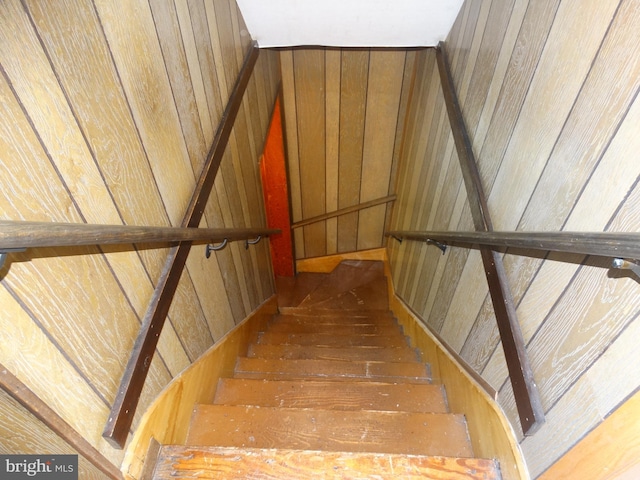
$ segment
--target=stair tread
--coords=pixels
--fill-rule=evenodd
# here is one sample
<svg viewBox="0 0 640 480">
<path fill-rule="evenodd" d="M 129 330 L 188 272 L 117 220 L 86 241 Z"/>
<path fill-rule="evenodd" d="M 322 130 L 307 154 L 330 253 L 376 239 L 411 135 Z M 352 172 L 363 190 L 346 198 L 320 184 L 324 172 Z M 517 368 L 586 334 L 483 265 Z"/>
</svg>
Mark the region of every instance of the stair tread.
<svg viewBox="0 0 640 480">
<path fill-rule="evenodd" d="M 253 358 L 258 357 L 262 358 L 299 359 L 314 359 L 356 361 L 375 361 L 398 362 L 419 360 L 419 356 L 416 350 L 411 348 L 407 345 L 400 347 L 350 347 L 346 348 L 321 346 L 289 345 L 253 344 L 248 349 L 247 357 Z"/>
<path fill-rule="evenodd" d="M 343 310 L 332 308 L 324 308 L 312 306 L 283 306 L 278 308 L 281 315 L 309 316 L 319 317 L 332 316 L 339 316 L 348 318 L 355 317 L 371 317 L 386 316 L 393 317 L 393 313 L 388 309 L 388 305 L 380 309 L 359 309 Z"/>
<path fill-rule="evenodd" d="M 338 381 L 354 379 L 405 382 L 405 381 L 423 383 L 430 381 L 426 365 L 416 361 L 412 362 L 382 362 L 360 361 L 319 360 L 313 359 L 291 360 L 239 357 L 234 372 L 236 378 L 294 379 L 301 378 L 330 378 Z"/>
<path fill-rule="evenodd" d="M 309 323 L 281 322 L 272 322 L 268 328 L 267 332 L 290 333 L 311 333 L 337 335 L 361 335 L 365 334 L 386 335 L 402 334 L 401 326 L 390 324 L 386 325 L 366 324 L 351 324 L 321 323 L 313 324 Z"/>
<path fill-rule="evenodd" d="M 304 345 L 327 346 L 342 346 L 346 347 L 355 346 L 368 346 L 397 347 L 408 346 L 408 342 L 406 337 L 400 333 L 389 335 L 382 335 L 368 334 L 355 336 L 351 335 L 317 334 L 302 333 L 296 334 L 266 331 L 261 333 L 258 338 L 256 343 L 261 344 L 291 344 Z"/>
<path fill-rule="evenodd" d="M 350 451 L 466 457 L 473 457 L 464 416 L 457 414 L 388 412 L 382 411 L 336 411 L 332 410 L 213 405 L 199 405 L 195 408 L 186 444 L 191 445 L 233 446 L 241 447 L 303 449 L 330 451 Z"/>
<path fill-rule="evenodd" d="M 327 452 L 303 450 L 208 447 L 193 447 L 178 445 L 166 445 L 161 448 L 153 478 L 155 480 L 174 478 L 223 478 L 233 480 L 261 480 L 276 478 L 286 480 L 297 480 L 307 478 L 321 479 L 366 478 L 375 478 L 385 480 L 400 478 L 422 478 L 439 479 L 462 478 L 473 480 L 496 480 L 500 478 L 499 470 L 495 461 L 487 459 L 464 458 L 349 452 Z"/>
<path fill-rule="evenodd" d="M 391 313 L 384 312 L 368 315 L 363 313 L 361 314 L 356 313 L 350 316 L 336 312 L 326 313 L 316 313 L 301 314 L 294 313 L 290 314 L 281 314 L 274 316 L 269 325 L 282 324 L 309 325 L 393 325 L 399 327 L 398 323 Z"/>
<path fill-rule="evenodd" d="M 384 278 L 384 267 L 382 262 L 371 261 L 353 262 L 341 262 L 331 273 L 329 273 L 323 280 L 299 305 L 306 306 L 317 304 L 366 284 L 378 278 Z"/>
<path fill-rule="evenodd" d="M 297 306 L 310 292 L 314 290 L 324 281 L 328 274 L 311 272 L 303 272 L 294 277 L 276 277 L 276 287 L 278 294 L 278 307 L 291 306 Z"/>
<path fill-rule="evenodd" d="M 418 384 L 395 384 L 375 382 L 333 382 L 308 380 L 304 381 L 282 381 L 228 378 L 220 380 L 213 404 L 238 405 L 255 405 L 270 407 L 318 408 L 340 410 L 376 410 L 433 413 L 447 413 L 448 410 L 442 385 Z"/>
<path fill-rule="evenodd" d="M 301 303 L 301 306 L 308 305 L 312 305 L 316 308 L 320 308 L 346 310 L 352 310 L 369 309 L 376 310 L 388 308 L 387 280 L 383 277 L 372 279 L 364 284 L 356 286 L 348 290 L 338 293 L 326 294 L 327 298 L 322 299 L 319 295 L 314 292 Z"/>
</svg>

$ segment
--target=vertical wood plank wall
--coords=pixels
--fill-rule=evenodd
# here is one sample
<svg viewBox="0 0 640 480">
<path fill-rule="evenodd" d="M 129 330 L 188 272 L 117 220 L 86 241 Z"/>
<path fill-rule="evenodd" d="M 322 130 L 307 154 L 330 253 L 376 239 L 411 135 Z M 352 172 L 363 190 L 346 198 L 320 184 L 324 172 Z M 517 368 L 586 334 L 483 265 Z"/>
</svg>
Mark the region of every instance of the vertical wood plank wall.
<svg viewBox="0 0 640 480">
<path fill-rule="evenodd" d="M 293 223 L 298 221 L 393 194 L 398 154 L 415 54 L 412 50 L 301 48 L 280 50 L 289 175 Z M 388 211 L 385 204 L 299 228 L 294 231 L 296 259 L 381 247 L 384 241 L 383 232 Z"/>
<path fill-rule="evenodd" d="M 479 166 L 496 230 L 640 231 L 640 164 L 637 155 L 640 139 L 640 101 L 637 97 L 640 84 L 640 4 L 632 0 L 528 1 L 466 0 L 446 43 L 457 91 Z M 640 332 L 640 285 L 629 276 L 609 271 L 609 260 L 591 257 L 562 255 L 516 256 L 507 251 L 504 260 L 547 419 L 537 434 L 520 440 L 533 478 L 541 474 L 640 387 L 640 359 L 636 347 Z M 389 241 L 394 284 L 399 295 L 499 392 L 499 400 L 517 431 L 521 431 L 478 251 L 450 248 L 444 257 L 437 248 L 413 242 Z M 472 230 L 472 224 L 439 84 L 433 51 L 418 53 L 415 89 L 408 112 L 398 183 L 398 198 L 392 221 L 392 229 Z"/>
<path fill-rule="evenodd" d="M 1 219 L 139 225 L 179 225 L 251 40 L 234 0 L 129 0 L 125 2 L 63 0 L 52 2 L 9 0 L 0 3 L 0 210 Z M 13 255 L 0 273 L 0 361 L 118 468 L 123 454 L 102 441 L 101 433 L 144 314 L 168 251 L 140 246 L 39 249 Z M 237 243 L 206 260 L 203 246 L 193 247 L 148 375 L 133 428 L 150 402 L 167 383 L 274 292 L 267 241 L 247 249 Z M 201 225 L 211 227 L 265 227 L 258 163 L 281 76 L 276 52 L 261 51 Z M 12 400 L 0 396 L 1 436 L 42 430 L 28 415 L 12 415 Z M 26 443 L 22 453 L 43 453 L 37 443 Z M 14 440 L 2 438 L 0 450 L 10 453 Z"/>
</svg>

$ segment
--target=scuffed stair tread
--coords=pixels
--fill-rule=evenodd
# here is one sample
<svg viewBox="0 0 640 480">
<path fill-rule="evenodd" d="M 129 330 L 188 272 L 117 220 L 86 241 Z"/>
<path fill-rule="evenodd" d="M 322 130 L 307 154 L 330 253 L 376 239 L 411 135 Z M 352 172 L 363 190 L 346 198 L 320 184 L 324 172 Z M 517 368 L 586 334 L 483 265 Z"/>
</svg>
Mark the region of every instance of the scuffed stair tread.
<svg viewBox="0 0 640 480">
<path fill-rule="evenodd" d="M 308 306 L 325 301 L 333 297 L 368 283 L 377 278 L 384 278 L 384 268 L 382 262 L 374 262 L 354 264 L 347 262 L 342 262 L 330 273 L 326 277 L 299 305 L 302 306 Z"/>
<path fill-rule="evenodd" d="M 192 478 L 242 480 L 286 480 L 317 479 L 326 480 L 374 478 L 384 480 L 429 478 L 434 479 L 498 480 L 501 476 L 494 460 L 483 459 L 344 452 L 326 452 L 301 450 L 236 448 L 212 447 L 196 447 L 165 445 L 161 449 L 153 480 L 181 478 Z"/>
<path fill-rule="evenodd" d="M 329 324 L 324 323 L 310 324 L 282 323 L 275 321 L 269 325 L 268 332 L 275 333 L 290 333 L 294 334 L 303 333 L 311 333 L 335 335 L 382 335 L 386 336 L 393 335 L 402 334 L 400 327 L 392 324 L 386 325 L 375 325 L 369 324 L 351 325 Z"/>
<path fill-rule="evenodd" d="M 345 361 L 367 361 L 400 362 L 415 361 L 420 360 L 417 351 L 407 346 L 386 348 L 382 347 L 351 347 L 347 348 L 315 346 L 290 345 L 251 344 L 246 357 L 252 358 L 259 357 L 264 358 L 287 359 L 293 360 L 298 359 L 338 360 Z"/>
<path fill-rule="evenodd" d="M 269 381 L 249 379 L 221 379 L 217 388 L 214 404 L 237 405 L 256 405 L 266 407 L 274 407 L 317 408 L 335 410 L 376 410 L 433 413 L 448 413 L 442 386 L 425 384 L 393 384 L 373 382 L 357 382 L 343 383 L 320 381 Z"/>
<path fill-rule="evenodd" d="M 304 345 L 327 346 L 340 347 L 363 346 L 397 347 L 408 346 L 407 338 L 399 333 L 390 336 L 372 335 L 361 335 L 357 336 L 345 335 L 323 334 L 295 334 L 272 332 L 267 331 L 260 334 L 256 343 L 261 344 L 289 344 Z"/>
<path fill-rule="evenodd" d="M 194 411 L 186 444 L 191 445 L 234 446 L 239 447 L 303 449 L 333 451 L 351 451 L 463 457 L 472 457 L 473 453 L 468 435 L 464 416 L 456 414 L 415 413 L 370 411 L 336 411 L 330 410 L 214 405 L 198 405 Z"/>
<path fill-rule="evenodd" d="M 376 313 L 368 315 L 366 313 L 356 312 L 352 315 L 347 315 L 343 313 L 323 313 L 323 311 L 314 311 L 307 314 L 287 314 L 281 313 L 273 318 L 271 325 L 281 324 L 304 325 L 383 325 L 393 325 L 399 327 L 398 323 L 391 313 L 380 311 Z"/>
<path fill-rule="evenodd" d="M 425 365 L 418 362 L 359 362 L 324 360 L 288 360 L 238 357 L 234 373 L 235 378 L 255 378 L 291 380 L 304 378 L 331 379 L 336 381 L 367 380 L 401 382 L 429 383 L 430 379 Z"/>
<path fill-rule="evenodd" d="M 279 307 L 279 310 L 282 315 L 309 316 L 318 318 L 321 317 L 334 317 L 339 316 L 344 318 L 359 317 L 369 317 L 386 316 L 393 317 L 392 313 L 387 307 L 380 309 L 356 309 L 343 311 L 341 310 L 329 308 L 320 308 L 311 306 L 309 307 Z"/>
<path fill-rule="evenodd" d="M 278 307 L 293 306 L 297 306 L 328 277 L 329 274 L 308 272 L 300 273 L 295 277 L 278 277 L 276 280 L 276 287 L 278 294 Z"/>
<path fill-rule="evenodd" d="M 346 310 L 370 309 L 377 310 L 387 308 L 388 304 L 387 281 L 385 277 L 373 279 L 366 283 L 353 288 L 347 291 L 332 295 L 332 296 L 323 300 L 314 299 L 310 297 L 301 305 L 311 305 L 315 308 Z"/>
</svg>

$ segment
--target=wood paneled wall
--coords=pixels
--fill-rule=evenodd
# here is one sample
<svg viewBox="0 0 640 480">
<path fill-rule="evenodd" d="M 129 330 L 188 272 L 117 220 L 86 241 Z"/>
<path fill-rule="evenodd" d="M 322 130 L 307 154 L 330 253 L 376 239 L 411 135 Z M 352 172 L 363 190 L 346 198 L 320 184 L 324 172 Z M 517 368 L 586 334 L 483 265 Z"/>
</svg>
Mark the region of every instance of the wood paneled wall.
<svg viewBox="0 0 640 480">
<path fill-rule="evenodd" d="M 495 230 L 640 231 L 640 163 L 636 157 L 640 139 L 640 101 L 637 97 L 640 84 L 640 4 L 634 0 L 540 1 L 467 0 L 446 42 L 457 91 L 478 162 Z M 607 259 L 568 255 L 518 256 L 507 250 L 504 260 L 547 421 L 535 435 L 520 440 L 533 477 L 542 473 L 640 386 L 640 357 L 635 346 L 640 332 L 640 286 L 630 276 L 610 271 Z M 499 392 L 499 400 L 517 431 L 521 432 L 478 251 L 450 248 L 444 256 L 434 247 L 412 242 L 389 242 L 394 283 L 398 294 Z M 438 79 L 433 51 L 422 51 L 417 59 L 416 85 L 408 118 L 398 185 L 398 199 L 392 222 L 392 229 L 473 230 L 472 223 Z"/>
<path fill-rule="evenodd" d="M 282 71 L 285 121 L 292 217 L 295 222 L 393 194 L 401 136 L 412 77 L 415 52 L 402 50 L 306 48 L 280 51 Z M 391 205 L 379 205 L 294 230 L 296 259 L 382 247 L 383 233 Z"/>
<path fill-rule="evenodd" d="M 124 2 L 63 0 L 52 2 L 8 0 L 0 4 L 0 219 L 138 225 L 179 225 L 251 40 L 234 0 L 129 0 Z M 101 433 L 144 314 L 167 255 L 167 250 L 140 246 L 39 249 L 13 255 L 0 273 L 0 361 L 114 464 L 119 466 L 122 454 L 102 440 Z M 193 247 L 158 345 L 134 423 L 134 429 L 143 411 L 166 384 L 274 292 L 268 246 L 265 241 L 247 250 L 238 242 L 206 260 L 203 246 Z M 210 227 L 265 227 L 258 163 L 281 76 L 276 52 L 262 51 L 243 101 L 202 225 Z M 15 431 L 30 431 L 18 417 L 10 421 L 4 406 L 0 412 L 2 422 L 13 421 Z"/>
</svg>

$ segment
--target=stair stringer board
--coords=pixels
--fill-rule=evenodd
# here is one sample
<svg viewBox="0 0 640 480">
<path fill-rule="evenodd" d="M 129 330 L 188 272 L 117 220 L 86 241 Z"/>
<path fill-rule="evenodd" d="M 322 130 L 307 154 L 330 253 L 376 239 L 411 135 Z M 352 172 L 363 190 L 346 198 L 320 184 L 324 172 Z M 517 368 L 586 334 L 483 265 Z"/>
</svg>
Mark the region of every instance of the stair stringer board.
<svg viewBox="0 0 640 480">
<path fill-rule="evenodd" d="M 446 387 L 447 399 L 452 413 L 465 413 L 474 454 L 481 458 L 494 458 L 499 461 L 502 477 L 506 480 L 514 479 L 523 480 L 531 478 L 513 428 L 499 405 L 450 353 L 447 349 L 428 329 L 424 322 L 410 310 L 408 306 L 395 294 L 390 294 L 390 308 L 404 329 L 405 334 L 409 337 L 411 345 L 421 352 L 423 360 L 431 366 L 432 376 Z"/>
<path fill-rule="evenodd" d="M 232 376 L 237 357 L 247 353 L 249 345 L 254 342 L 258 332 L 264 330 L 270 320 L 277 312 L 277 296 L 273 295 L 213 345 L 198 359 L 169 383 L 145 412 L 127 447 L 121 468 L 124 478 L 128 480 L 141 480 L 148 449 L 153 440 L 163 445 L 170 444 L 184 444 L 194 406 L 195 404 L 211 402 L 214 398 L 219 379 Z M 155 458 L 149 460 L 155 462 Z"/>
</svg>

